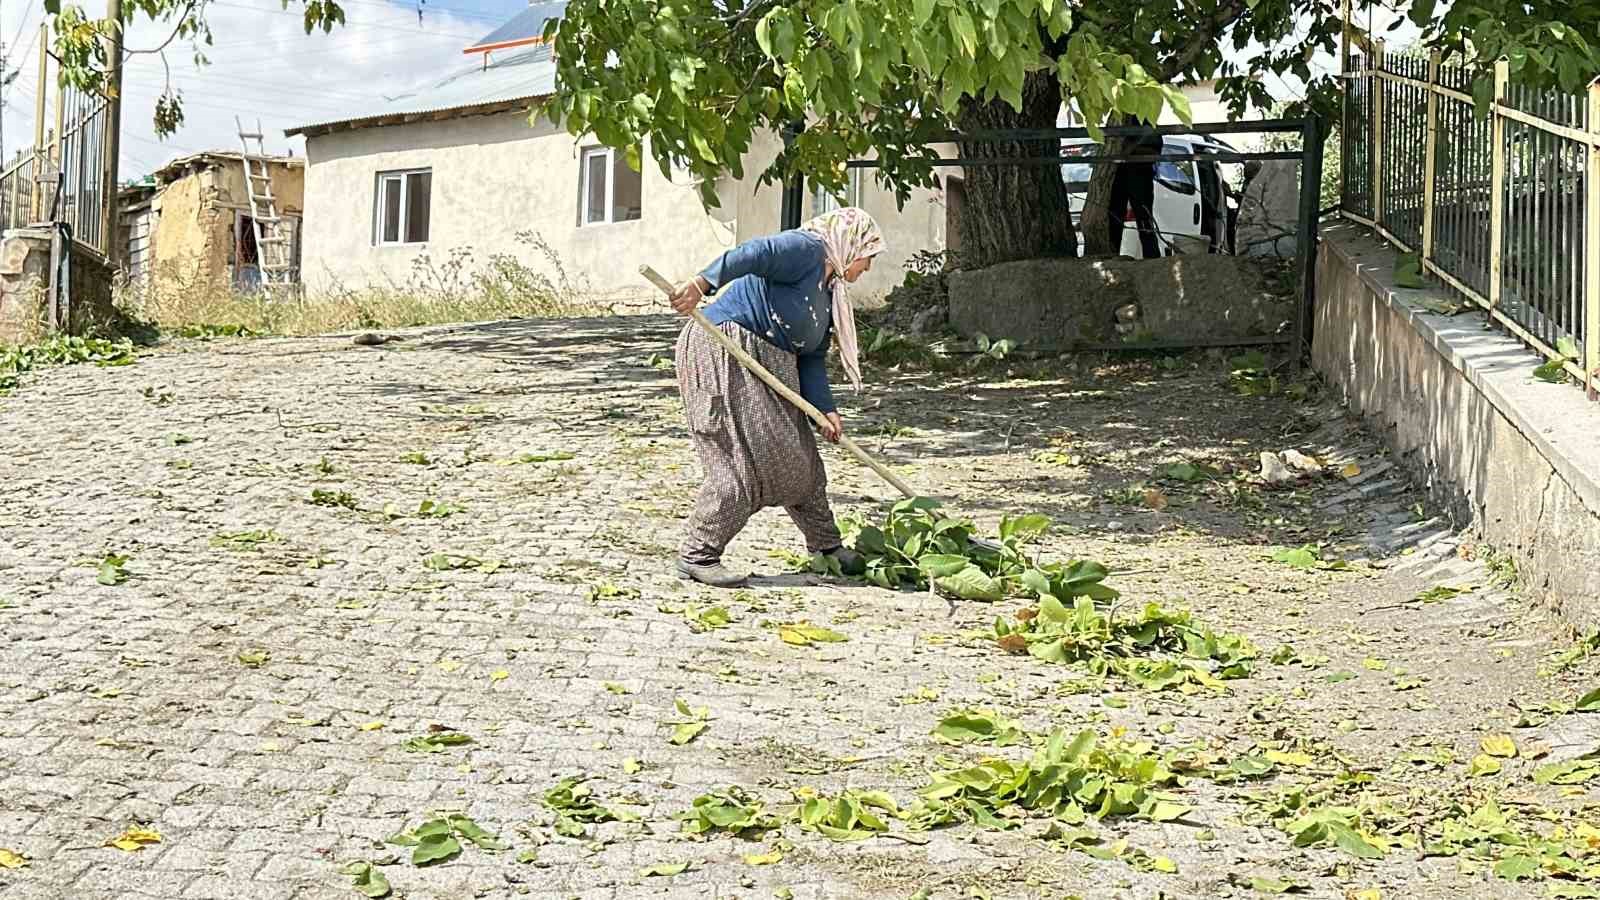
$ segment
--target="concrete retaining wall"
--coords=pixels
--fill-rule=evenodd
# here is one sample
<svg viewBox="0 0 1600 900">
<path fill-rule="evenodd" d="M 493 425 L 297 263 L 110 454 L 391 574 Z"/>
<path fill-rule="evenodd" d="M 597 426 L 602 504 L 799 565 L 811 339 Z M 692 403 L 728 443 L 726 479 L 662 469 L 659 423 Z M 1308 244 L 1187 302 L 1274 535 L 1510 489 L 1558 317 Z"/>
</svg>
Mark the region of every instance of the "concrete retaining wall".
<svg viewBox="0 0 1600 900">
<path fill-rule="evenodd" d="M 1488 327 L 1484 316 L 1472 310 L 1450 318 L 1425 311 L 1415 301 L 1429 296 L 1448 300 L 1441 290 L 1401 290 L 1393 285 L 1394 253 L 1352 225 L 1325 228 L 1318 256 L 1314 365 L 1356 411 L 1381 428 L 1392 448 L 1423 479 L 1431 496 L 1480 538 L 1513 558 L 1524 583 L 1555 606 L 1565 617 L 1583 626 L 1600 625 L 1600 408 L 1575 387 L 1542 383 L 1530 374 L 1542 360 L 1512 337 Z"/>
<path fill-rule="evenodd" d="M 24 343 L 38 336 L 50 320 L 47 286 L 51 276 L 51 250 L 53 229 L 46 227 L 22 227 L 7 230 L 4 240 L 0 242 L 0 343 Z M 99 255 L 73 242 L 71 246 L 69 281 L 69 318 L 65 330 L 71 334 L 83 334 L 112 317 L 112 271 Z"/>
<path fill-rule="evenodd" d="M 1292 302 L 1275 298 L 1265 290 L 1258 265 L 1229 256 L 1197 255 L 1138 261 L 1127 259 L 1037 259 L 1002 264 L 979 270 L 956 272 L 948 276 L 951 325 L 967 336 L 981 332 L 995 339 L 1008 338 L 1029 349 L 1054 350 L 1121 342 L 1229 339 L 1274 335 L 1286 326 L 1294 314 Z M 1118 329 L 1117 311 L 1132 304 L 1139 316 Z"/>
</svg>

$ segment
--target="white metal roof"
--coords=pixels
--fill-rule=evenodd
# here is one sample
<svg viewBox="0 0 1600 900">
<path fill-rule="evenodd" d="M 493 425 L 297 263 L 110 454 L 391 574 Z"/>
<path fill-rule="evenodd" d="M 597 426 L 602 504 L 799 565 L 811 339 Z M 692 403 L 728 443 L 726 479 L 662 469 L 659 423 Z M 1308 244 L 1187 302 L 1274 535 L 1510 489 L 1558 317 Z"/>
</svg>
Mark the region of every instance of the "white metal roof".
<svg viewBox="0 0 1600 900">
<path fill-rule="evenodd" d="M 507 105 L 553 95 L 555 88 L 555 65 L 546 46 L 534 45 L 509 52 L 500 59 L 491 58 L 487 66 L 477 63 L 431 86 L 395 98 L 380 98 L 353 108 L 347 116 L 292 127 L 286 130 L 286 135 L 304 134 L 309 137 L 333 131 L 395 124 L 444 113 L 470 114 L 484 107 Z"/>
</svg>

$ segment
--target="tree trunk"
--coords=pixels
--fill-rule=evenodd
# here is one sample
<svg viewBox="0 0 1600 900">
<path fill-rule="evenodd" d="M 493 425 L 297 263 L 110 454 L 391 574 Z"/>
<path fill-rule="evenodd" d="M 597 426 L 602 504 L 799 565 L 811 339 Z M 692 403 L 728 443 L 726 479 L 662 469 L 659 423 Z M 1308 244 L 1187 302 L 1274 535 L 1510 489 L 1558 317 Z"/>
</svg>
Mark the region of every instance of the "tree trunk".
<svg viewBox="0 0 1600 900">
<path fill-rule="evenodd" d="M 1109 229 L 1109 208 L 1117 167 L 1116 163 L 1100 163 L 1095 165 L 1087 190 L 1079 226 L 1084 236 L 1084 256 L 1089 257 L 1121 254 L 1121 247 L 1111 247 Z M 1106 136 L 1103 148 L 1097 155 L 1114 155 L 1126 153 L 1132 142 L 1128 137 Z M 1139 124 L 1135 117 L 1130 116 L 1122 118 L 1122 124 Z"/>
<path fill-rule="evenodd" d="M 1009 261 L 1041 257 L 1075 257 L 1078 241 L 1071 220 L 1068 196 L 1059 165 L 1033 163 L 1022 165 L 965 166 L 964 201 L 957 220 L 960 247 L 958 264 L 963 268 L 981 268 Z M 964 100 L 956 121 L 961 131 L 1055 128 L 1061 104 L 1060 86 L 1053 71 L 1029 73 L 1023 86 L 1023 107 L 1020 114 L 1000 99 L 981 104 L 969 98 Z M 1029 141 L 962 143 L 958 151 L 963 158 L 1039 157 L 1061 153 L 1057 139 Z"/>
</svg>

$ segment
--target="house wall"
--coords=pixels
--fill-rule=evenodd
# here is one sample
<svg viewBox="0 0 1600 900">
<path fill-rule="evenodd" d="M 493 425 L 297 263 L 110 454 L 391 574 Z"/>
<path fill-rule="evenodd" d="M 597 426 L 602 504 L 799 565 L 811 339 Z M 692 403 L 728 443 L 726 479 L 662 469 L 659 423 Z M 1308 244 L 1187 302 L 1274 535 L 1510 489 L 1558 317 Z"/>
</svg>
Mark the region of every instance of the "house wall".
<svg viewBox="0 0 1600 900">
<path fill-rule="evenodd" d="M 860 206 L 875 218 L 883 232 L 887 248 L 874 262 L 874 268 L 857 282 L 852 292 L 857 301 L 870 303 L 904 281 L 906 261 L 920 251 L 943 251 L 946 247 L 946 211 L 944 190 L 914 189 L 904 208 L 898 207 L 893 191 L 880 185 L 869 168 L 863 174 Z M 736 186 L 738 237 L 740 241 L 779 231 L 781 212 L 781 185 L 760 185 L 759 174 L 769 166 L 781 150 L 781 139 L 775 134 L 759 136 L 744 159 L 745 179 Z M 802 212 L 803 220 L 814 215 L 812 191 L 807 187 Z M 944 169 L 939 172 L 941 180 L 953 173 L 959 178 L 960 169 Z M 942 147 L 942 155 L 953 155 L 953 148 Z"/>
<path fill-rule="evenodd" d="M 549 272 L 550 266 L 521 233 L 535 233 L 547 242 L 562 266 L 604 293 L 641 293 L 638 266 L 648 263 L 670 278 L 684 278 L 734 243 L 731 205 L 712 217 L 702 210 L 695 187 L 686 180 L 668 179 L 649 161 L 642 171 L 642 216 L 640 220 L 579 227 L 581 146 L 570 135 L 542 120 L 531 128 L 523 114 L 510 113 L 337 132 L 308 138 L 302 276 L 309 291 L 406 283 L 420 258 L 442 263 L 455 249 L 469 249 L 480 264 L 491 254 L 511 254 L 533 269 Z M 373 229 L 377 173 L 408 168 L 432 169 L 429 241 L 424 245 L 374 246 Z"/>
<path fill-rule="evenodd" d="M 234 230 L 237 214 L 249 215 L 250 207 L 241 160 L 220 160 L 167 183 L 152 203 L 154 219 L 151 241 L 152 270 L 160 275 L 209 284 L 227 284 L 234 264 L 235 237 Z M 300 216 L 304 207 L 305 169 L 302 164 L 270 163 L 271 186 L 280 216 L 292 218 Z"/>
</svg>

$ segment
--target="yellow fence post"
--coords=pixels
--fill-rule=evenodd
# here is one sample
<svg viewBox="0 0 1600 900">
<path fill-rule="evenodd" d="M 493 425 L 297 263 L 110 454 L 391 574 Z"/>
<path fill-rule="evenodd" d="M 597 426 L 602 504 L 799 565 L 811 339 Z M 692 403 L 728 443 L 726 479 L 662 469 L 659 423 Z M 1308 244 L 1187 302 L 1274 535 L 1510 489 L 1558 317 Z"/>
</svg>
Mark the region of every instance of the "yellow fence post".
<svg viewBox="0 0 1600 900">
<path fill-rule="evenodd" d="M 1506 97 L 1509 74 L 1508 60 L 1502 59 L 1496 63 L 1494 74 L 1494 93 L 1491 109 L 1492 115 L 1490 257 L 1488 301 L 1491 309 L 1497 308 L 1502 294 L 1502 252 L 1505 206 L 1506 157 L 1505 148 L 1505 119 L 1500 107 Z"/>
<path fill-rule="evenodd" d="M 30 222 L 38 222 L 43 218 L 44 210 L 43 187 L 37 178 L 44 173 L 40 157 L 44 150 L 46 102 L 48 75 L 48 66 L 49 28 L 48 23 L 42 22 L 40 26 L 39 45 L 39 65 L 35 111 L 35 138 L 33 150 L 34 157 L 33 174 L 35 180 L 30 194 L 31 204 Z"/>
<path fill-rule="evenodd" d="M 1383 172 L 1384 156 L 1383 151 L 1385 124 L 1384 81 L 1382 75 L 1386 58 L 1386 46 L 1384 40 L 1380 39 L 1375 42 L 1370 64 L 1373 107 L 1371 133 L 1371 174 L 1372 216 L 1373 222 L 1381 226 L 1383 222 Z"/>
<path fill-rule="evenodd" d="M 1600 374 L 1600 77 L 1589 85 L 1587 98 L 1590 139 L 1587 158 L 1584 241 L 1583 256 L 1585 268 L 1585 312 L 1583 321 L 1585 382 L 1593 400 L 1593 379 Z"/>
<path fill-rule="evenodd" d="M 1420 253 L 1422 260 L 1431 260 L 1433 251 L 1435 202 L 1434 191 L 1436 173 L 1436 154 L 1438 123 L 1437 118 L 1438 94 L 1435 88 L 1438 81 L 1441 52 L 1436 49 L 1430 53 L 1427 72 L 1428 90 L 1426 105 L 1425 157 L 1424 164 L 1422 242 Z"/>
</svg>

